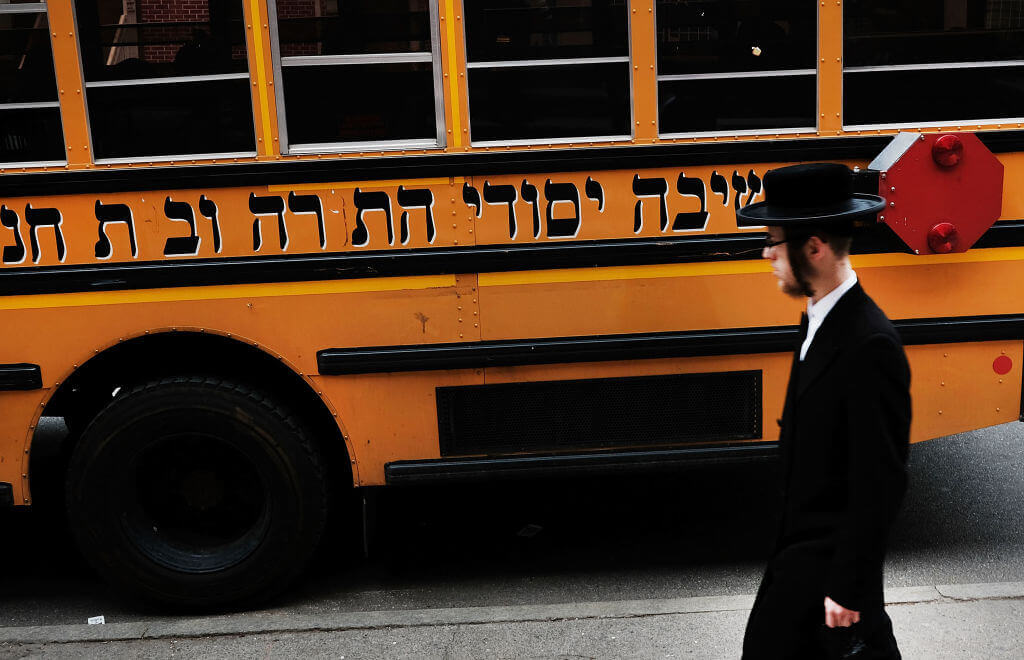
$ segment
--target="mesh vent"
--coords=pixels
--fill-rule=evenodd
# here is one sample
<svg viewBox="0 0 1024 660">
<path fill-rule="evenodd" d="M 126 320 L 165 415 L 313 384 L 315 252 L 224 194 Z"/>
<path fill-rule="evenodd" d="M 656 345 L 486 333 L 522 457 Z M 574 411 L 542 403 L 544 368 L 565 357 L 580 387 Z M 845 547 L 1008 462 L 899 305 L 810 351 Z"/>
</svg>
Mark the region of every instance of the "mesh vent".
<svg viewBox="0 0 1024 660">
<path fill-rule="evenodd" d="M 693 444 L 714 441 L 753 439 L 761 437 L 761 371 L 747 371 L 522 383 L 437 388 L 437 399 L 441 455 L 447 456 L 569 450 Z"/>
</svg>

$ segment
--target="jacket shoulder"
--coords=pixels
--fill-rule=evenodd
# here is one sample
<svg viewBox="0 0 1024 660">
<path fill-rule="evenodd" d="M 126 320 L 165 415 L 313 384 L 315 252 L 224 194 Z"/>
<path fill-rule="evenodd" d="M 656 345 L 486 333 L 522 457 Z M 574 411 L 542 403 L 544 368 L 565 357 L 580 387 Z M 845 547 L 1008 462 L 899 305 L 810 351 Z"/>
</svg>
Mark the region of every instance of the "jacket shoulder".
<svg viewBox="0 0 1024 660">
<path fill-rule="evenodd" d="M 861 290 L 857 302 L 858 309 L 852 316 L 851 322 L 848 328 L 848 335 L 854 344 L 860 345 L 869 341 L 873 342 L 887 343 L 886 338 L 902 350 L 902 341 L 898 332 L 892 322 L 867 293 Z"/>
</svg>

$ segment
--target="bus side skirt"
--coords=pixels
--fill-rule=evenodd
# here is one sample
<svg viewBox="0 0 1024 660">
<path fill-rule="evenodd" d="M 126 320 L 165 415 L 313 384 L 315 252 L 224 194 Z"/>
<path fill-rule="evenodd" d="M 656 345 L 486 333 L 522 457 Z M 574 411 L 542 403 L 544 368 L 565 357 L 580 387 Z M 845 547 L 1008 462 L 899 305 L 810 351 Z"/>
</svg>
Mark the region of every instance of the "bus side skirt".
<svg viewBox="0 0 1024 660">
<path fill-rule="evenodd" d="M 386 484 L 411 484 L 439 481 L 558 476 L 571 472 L 577 474 L 594 474 L 624 470 L 650 471 L 676 469 L 689 466 L 774 460 L 777 456 L 778 444 L 773 442 L 758 442 L 739 445 L 646 451 L 583 453 L 576 454 L 495 458 L 437 459 L 392 462 L 385 465 Z"/>
</svg>

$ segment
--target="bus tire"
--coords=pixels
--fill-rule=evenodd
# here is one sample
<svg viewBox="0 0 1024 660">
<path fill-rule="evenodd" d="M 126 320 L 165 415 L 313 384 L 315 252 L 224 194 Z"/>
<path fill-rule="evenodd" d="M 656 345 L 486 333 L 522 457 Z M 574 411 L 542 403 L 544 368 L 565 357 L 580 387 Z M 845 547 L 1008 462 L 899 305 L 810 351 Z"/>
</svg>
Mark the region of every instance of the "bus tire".
<svg viewBox="0 0 1024 660">
<path fill-rule="evenodd" d="M 197 609 L 256 604 L 281 592 L 300 574 L 319 542 L 327 515 L 327 485 L 322 462 L 309 434 L 295 418 L 269 398 L 248 386 L 217 378 L 192 376 L 160 379 L 122 391 L 89 423 L 74 451 L 68 471 L 67 505 L 71 530 L 84 556 L 102 577 L 131 594 L 149 601 L 180 608 Z"/>
</svg>

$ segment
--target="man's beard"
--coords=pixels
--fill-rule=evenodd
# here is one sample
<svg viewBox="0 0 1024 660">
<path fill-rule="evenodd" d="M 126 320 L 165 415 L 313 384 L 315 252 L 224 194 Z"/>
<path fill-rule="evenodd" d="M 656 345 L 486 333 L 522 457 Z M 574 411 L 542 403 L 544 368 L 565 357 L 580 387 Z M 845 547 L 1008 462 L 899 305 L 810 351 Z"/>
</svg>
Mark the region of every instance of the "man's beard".
<svg viewBox="0 0 1024 660">
<path fill-rule="evenodd" d="M 782 289 L 784 293 L 796 298 L 813 296 L 814 292 L 807 279 L 807 275 L 814 275 L 813 267 L 807 260 L 802 248 L 809 236 L 807 237 L 794 237 L 786 242 L 788 259 L 793 278 L 793 282 L 783 282 Z"/>
<path fill-rule="evenodd" d="M 780 280 L 780 288 L 783 293 L 793 298 L 800 299 L 810 296 L 806 292 L 805 286 L 795 281 L 784 281 Z"/>
</svg>

